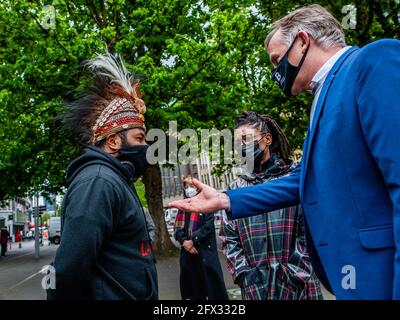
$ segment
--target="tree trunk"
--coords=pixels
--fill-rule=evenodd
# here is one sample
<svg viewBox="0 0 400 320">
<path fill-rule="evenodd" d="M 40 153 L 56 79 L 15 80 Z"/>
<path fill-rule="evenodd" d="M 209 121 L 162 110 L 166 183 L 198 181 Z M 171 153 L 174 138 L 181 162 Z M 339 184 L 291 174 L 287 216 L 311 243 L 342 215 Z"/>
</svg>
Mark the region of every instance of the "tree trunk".
<svg viewBox="0 0 400 320">
<path fill-rule="evenodd" d="M 162 189 L 161 172 L 158 165 L 150 165 L 143 176 L 143 182 L 145 186 L 145 196 L 147 200 L 149 211 L 153 219 L 157 229 L 157 239 L 153 249 L 156 255 L 160 255 L 162 253 L 163 256 L 175 255 L 178 251 L 177 249 L 171 240 L 167 228 L 164 216 L 164 211 L 162 199 Z"/>
</svg>

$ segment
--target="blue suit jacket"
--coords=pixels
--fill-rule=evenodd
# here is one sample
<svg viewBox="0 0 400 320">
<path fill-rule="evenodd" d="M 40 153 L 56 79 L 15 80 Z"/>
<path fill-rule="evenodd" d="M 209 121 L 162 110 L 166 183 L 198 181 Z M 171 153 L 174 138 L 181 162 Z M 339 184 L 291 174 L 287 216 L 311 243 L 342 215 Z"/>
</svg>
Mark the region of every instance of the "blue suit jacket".
<svg viewBox="0 0 400 320">
<path fill-rule="evenodd" d="M 231 204 L 231 219 L 254 215 L 302 203 L 310 234 L 332 289 L 338 299 L 400 299 L 400 41 L 385 39 L 370 44 L 362 48 L 354 47 L 345 52 L 331 70 L 324 83 L 316 109 L 312 130 L 308 132 L 303 148 L 303 157 L 301 162 L 289 176 L 257 186 L 227 191 Z"/>
</svg>

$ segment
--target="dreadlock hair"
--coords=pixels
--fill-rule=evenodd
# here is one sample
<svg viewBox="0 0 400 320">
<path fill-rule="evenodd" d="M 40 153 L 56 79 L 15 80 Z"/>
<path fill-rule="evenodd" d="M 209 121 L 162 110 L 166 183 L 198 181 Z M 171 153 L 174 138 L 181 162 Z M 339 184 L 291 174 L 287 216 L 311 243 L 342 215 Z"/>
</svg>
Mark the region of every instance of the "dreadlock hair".
<svg viewBox="0 0 400 320">
<path fill-rule="evenodd" d="M 271 117 L 267 115 L 259 114 L 252 111 L 248 111 L 243 113 L 235 118 L 235 129 L 236 129 L 244 125 L 249 125 L 255 129 L 259 130 L 262 133 L 270 133 L 272 137 L 272 143 L 270 146 L 270 152 L 276 154 L 280 158 L 287 164 L 291 163 L 291 152 L 289 143 L 286 136 L 275 120 Z"/>
<path fill-rule="evenodd" d="M 105 108 L 116 98 L 121 97 L 125 98 L 133 104 L 140 113 L 145 113 L 145 106 L 137 95 L 135 89 L 138 82 L 137 78 L 128 73 L 121 57 L 117 54 L 113 55 L 106 51 L 105 55 L 98 55 L 94 59 L 86 61 L 83 66 L 88 68 L 90 71 L 89 75 L 91 79 L 90 85 L 85 88 L 84 92 L 78 95 L 76 100 L 68 103 L 64 104 L 64 113 L 57 119 L 62 121 L 62 127 L 68 134 L 72 140 L 76 142 L 82 147 L 93 145 L 100 147 L 104 145 L 105 139 L 98 141 L 93 141 L 93 127 Z M 126 142 L 126 134 L 122 130 L 117 133 L 121 136 L 122 140 Z"/>
</svg>

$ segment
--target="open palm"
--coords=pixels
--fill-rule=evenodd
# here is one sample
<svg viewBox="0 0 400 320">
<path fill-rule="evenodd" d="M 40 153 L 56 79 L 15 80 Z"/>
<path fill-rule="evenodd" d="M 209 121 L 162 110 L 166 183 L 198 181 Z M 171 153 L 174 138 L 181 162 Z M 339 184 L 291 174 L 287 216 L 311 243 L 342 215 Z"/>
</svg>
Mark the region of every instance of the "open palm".
<svg viewBox="0 0 400 320">
<path fill-rule="evenodd" d="M 192 184 L 200 191 L 199 194 L 191 198 L 181 200 L 173 201 L 168 204 L 168 207 L 172 207 L 177 208 L 183 211 L 196 212 L 209 213 L 217 211 L 223 209 L 228 209 L 229 205 L 229 200 L 226 194 L 219 192 L 215 189 L 209 186 L 202 183 L 196 179 L 192 179 Z"/>
</svg>

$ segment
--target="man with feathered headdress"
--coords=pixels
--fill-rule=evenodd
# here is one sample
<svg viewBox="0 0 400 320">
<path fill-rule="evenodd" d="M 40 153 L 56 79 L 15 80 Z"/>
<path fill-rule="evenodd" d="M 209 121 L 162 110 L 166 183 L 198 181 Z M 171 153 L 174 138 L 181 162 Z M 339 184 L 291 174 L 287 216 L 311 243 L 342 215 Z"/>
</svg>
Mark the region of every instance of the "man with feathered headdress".
<svg viewBox="0 0 400 320">
<path fill-rule="evenodd" d="M 86 147 L 84 154 L 73 161 L 67 169 L 68 190 L 65 195 L 62 210 L 62 226 L 61 243 L 55 258 L 56 288 L 48 290 L 48 299 L 158 299 L 157 275 L 144 213 L 133 185 L 134 180 L 142 175 L 147 166 L 146 153 L 148 146 L 146 142 L 146 130 L 144 121 L 145 105 L 141 98 L 137 80 L 133 81 L 120 57 L 107 53 L 90 60 L 87 65 L 93 74 L 93 88 L 78 100 L 68 105 L 65 116 L 65 123 Z"/>
</svg>

